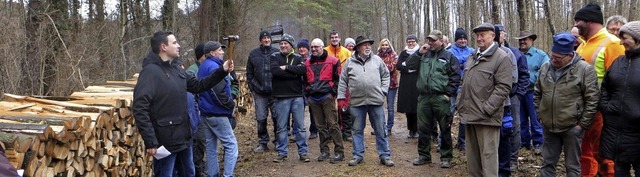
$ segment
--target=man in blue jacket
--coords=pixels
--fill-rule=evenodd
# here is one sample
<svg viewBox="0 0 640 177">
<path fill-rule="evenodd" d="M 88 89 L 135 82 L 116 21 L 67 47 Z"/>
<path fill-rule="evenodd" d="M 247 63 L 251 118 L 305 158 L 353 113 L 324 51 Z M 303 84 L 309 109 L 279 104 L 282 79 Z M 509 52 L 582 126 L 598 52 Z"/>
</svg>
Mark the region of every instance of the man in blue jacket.
<svg viewBox="0 0 640 177">
<path fill-rule="evenodd" d="M 224 149 L 224 176 L 233 176 L 238 154 L 238 145 L 229 119 L 232 115 L 235 104 L 231 92 L 229 76 L 223 81 L 218 82 L 213 88 L 201 93 L 200 94 L 198 103 L 203 121 L 205 130 L 203 130 L 205 137 L 206 147 L 206 162 L 209 176 L 219 176 L 219 171 L 217 145 L 219 139 Z M 223 48 L 226 47 L 215 41 L 210 41 L 204 44 L 203 52 L 205 53 L 206 58 L 202 63 L 198 72 L 198 77 L 204 77 L 219 68 L 223 62 L 222 58 L 224 54 Z"/>
<path fill-rule="evenodd" d="M 520 124 L 520 98 L 525 96 L 527 92 L 527 88 L 529 87 L 529 72 L 526 57 L 519 50 L 514 47 L 509 46 L 507 39 L 508 35 L 504 26 L 500 24 L 496 24 L 495 26 L 498 30 L 500 34 L 499 43 L 503 46 L 508 47 L 516 57 L 517 71 L 517 80 L 516 84 L 512 86 L 511 92 L 509 96 L 511 103 L 510 110 L 510 114 L 513 119 L 512 124 L 512 136 L 510 136 L 511 146 L 511 169 L 517 169 L 517 161 L 519 150 L 521 145 Z"/>
<path fill-rule="evenodd" d="M 455 45 L 453 45 L 448 49 L 450 53 L 454 55 L 458 60 L 459 65 L 460 63 L 459 69 L 460 68 L 459 72 L 462 78 L 465 63 L 468 57 L 472 54 L 475 49 L 468 46 L 468 36 L 466 31 L 462 28 L 457 28 L 454 36 Z M 459 125 L 457 142 L 455 147 L 459 150 L 465 152 L 465 128 L 464 124 L 460 123 Z M 451 106 L 452 106 L 451 110 L 452 114 L 455 110 L 456 97 L 451 97 Z"/>
<path fill-rule="evenodd" d="M 520 47 L 520 51 L 527 57 L 527 63 L 530 75 L 529 84 L 526 95 L 523 97 L 519 98 L 521 102 L 521 146 L 531 150 L 531 145 L 533 145 L 535 155 L 541 155 L 542 151 L 541 147 L 543 142 L 542 128 L 538 120 L 535 107 L 533 100 L 533 88 L 539 74 L 539 71 L 543 63 L 548 62 L 549 58 L 546 53 L 533 46 L 533 42 L 537 39 L 537 35 L 527 31 L 521 31 L 519 37 L 514 37 L 519 41 Z"/>
<path fill-rule="evenodd" d="M 160 159 L 153 157 L 153 168 L 154 176 L 164 177 L 174 175 L 174 166 L 180 176 L 195 176 L 195 171 L 192 156 L 192 151 L 190 147 L 192 142 L 192 135 L 187 106 L 186 92 L 198 93 L 209 89 L 224 79 L 233 68 L 233 63 L 225 62 L 221 67 L 205 77 L 198 79 L 193 75 L 185 72 L 178 59 L 180 46 L 175 37 L 171 32 L 160 31 L 153 34 L 150 41 L 152 49 L 144 59 L 142 68 L 133 95 L 133 101 L 132 110 L 139 132 L 143 139 L 146 151 L 150 155 L 156 155 L 159 149 L 165 149 L 172 154 Z"/>
</svg>

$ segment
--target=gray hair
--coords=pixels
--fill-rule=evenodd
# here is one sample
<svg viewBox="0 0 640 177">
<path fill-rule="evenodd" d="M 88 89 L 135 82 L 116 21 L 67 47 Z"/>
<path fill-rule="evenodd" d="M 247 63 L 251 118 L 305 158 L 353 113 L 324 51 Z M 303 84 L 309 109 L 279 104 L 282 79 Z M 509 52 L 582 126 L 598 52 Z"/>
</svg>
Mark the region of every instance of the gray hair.
<svg viewBox="0 0 640 177">
<path fill-rule="evenodd" d="M 609 25 L 609 24 L 613 22 L 622 23 L 623 26 L 624 24 L 628 23 L 627 19 L 624 17 L 620 15 L 615 15 L 613 16 L 612 16 L 608 18 L 607 19 L 605 27 Z"/>
</svg>

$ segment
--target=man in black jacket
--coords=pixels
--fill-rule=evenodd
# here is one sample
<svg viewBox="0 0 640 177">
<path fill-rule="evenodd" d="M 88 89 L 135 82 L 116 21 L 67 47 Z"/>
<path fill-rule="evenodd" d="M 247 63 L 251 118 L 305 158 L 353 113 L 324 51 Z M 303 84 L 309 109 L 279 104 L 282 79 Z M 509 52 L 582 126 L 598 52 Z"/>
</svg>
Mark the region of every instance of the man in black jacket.
<svg viewBox="0 0 640 177">
<path fill-rule="evenodd" d="M 171 154 L 165 157 L 153 159 L 154 176 L 173 176 L 174 166 L 180 176 L 195 176 L 195 171 L 192 156 L 192 135 L 187 106 L 186 92 L 198 93 L 211 88 L 216 84 L 224 79 L 233 68 L 233 63 L 225 62 L 222 67 L 207 77 L 198 80 L 193 74 L 187 74 L 181 66 L 180 60 L 178 60 L 180 46 L 177 42 L 176 37 L 170 32 L 161 31 L 153 34 L 150 41 L 152 49 L 144 59 L 142 68 L 133 95 L 133 113 L 140 133 L 143 138 L 147 154 L 153 155 L 166 149 Z"/>
<path fill-rule="evenodd" d="M 278 154 L 273 161 L 277 163 L 281 162 L 287 158 L 288 151 L 287 124 L 291 115 L 293 125 L 298 131 L 294 134 L 298 150 L 299 160 L 306 162 L 311 161 L 307 154 L 308 148 L 306 138 L 306 130 L 304 122 L 303 77 L 306 73 L 306 69 L 302 62 L 302 57 L 294 52 L 294 38 L 287 34 L 284 34 L 280 43 L 280 52 L 273 53 L 270 57 L 271 67 L 271 71 L 273 75 L 273 89 L 272 96 L 277 100 L 274 104 L 274 108 L 276 112 L 277 122 L 276 147 Z"/>
<path fill-rule="evenodd" d="M 267 117 L 270 110 L 274 128 L 274 135 L 276 130 L 276 124 L 274 112 L 272 108 L 274 100 L 271 95 L 272 89 L 271 82 L 272 78 L 270 61 L 269 56 L 274 53 L 279 51 L 275 48 L 271 47 L 271 37 L 269 31 L 261 31 L 259 37 L 261 44 L 259 47 L 252 50 L 248 58 L 246 69 L 246 74 L 250 89 L 253 95 L 255 112 L 257 123 L 258 140 L 259 144 L 254 150 L 254 152 L 263 152 L 268 149 L 267 143 L 269 142 L 269 135 L 267 129 Z"/>
</svg>

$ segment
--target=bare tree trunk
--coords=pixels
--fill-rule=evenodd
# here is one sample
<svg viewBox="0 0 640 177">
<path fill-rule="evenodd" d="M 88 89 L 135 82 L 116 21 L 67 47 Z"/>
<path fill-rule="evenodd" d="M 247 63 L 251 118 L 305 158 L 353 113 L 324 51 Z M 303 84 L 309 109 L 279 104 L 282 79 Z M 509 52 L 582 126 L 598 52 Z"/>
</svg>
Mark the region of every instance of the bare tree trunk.
<svg viewBox="0 0 640 177">
<path fill-rule="evenodd" d="M 491 6 L 491 14 L 492 22 L 493 24 L 497 24 L 500 23 L 500 16 L 499 18 L 500 13 L 500 9 L 498 7 L 498 3 L 500 3 L 496 0 L 490 0 Z"/>
<path fill-rule="evenodd" d="M 95 17 L 98 22 L 100 22 L 104 21 L 105 17 L 105 13 L 104 2 L 106 0 L 93 0 L 95 3 Z"/>
<path fill-rule="evenodd" d="M 638 9 L 639 4 L 637 0 L 631 0 L 630 4 L 629 15 L 628 17 L 630 21 L 638 20 L 640 18 L 636 17 L 638 16 L 638 12 L 639 8 Z"/>
<path fill-rule="evenodd" d="M 198 43 L 208 41 L 208 40 L 210 36 L 210 31 L 212 20 L 213 17 L 211 13 L 212 11 L 207 9 L 213 6 L 213 1 L 208 1 L 204 0 L 206 1 L 201 1 L 200 9 L 199 24 L 199 32 Z"/>
<path fill-rule="evenodd" d="M 165 30 L 174 31 L 175 27 L 175 11 L 176 1 L 172 0 L 165 0 L 162 9 L 162 17 L 163 27 Z"/>
<path fill-rule="evenodd" d="M 529 6 L 528 8 L 526 1 L 528 0 L 517 0 L 517 5 L 519 20 L 519 30 L 521 31 L 525 31 L 529 30 L 528 27 L 530 25 L 528 12 Z"/>
<path fill-rule="evenodd" d="M 40 16 L 38 15 L 44 11 L 43 2 L 39 0 L 29 0 L 28 5 L 28 14 L 25 26 L 27 39 L 26 44 L 26 48 L 25 59 L 21 63 L 22 78 L 20 84 L 24 94 L 34 94 L 38 93 L 39 73 L 39 68 L 41 68 L 42 58 L 40 52 L 41 52 L 39 43 L 40 43 L 38 36 L 39 32 L 39 26 L 42 21 Z"/>
<path fill-rule="evenodd" d="M 549 26 L 549 31 L 550 29 L 551 34 L 555 34 L 556 32 L 555 26 L 554 25 L 552 21 L 553 18 L 551 17 L 554 16 L 550 13 L 549 6 L 549 2 L 548 0 L 544 0 L 543 4 L 544 12 L 545 16 L 546 14 L 546 19 Z"/>
</svg>

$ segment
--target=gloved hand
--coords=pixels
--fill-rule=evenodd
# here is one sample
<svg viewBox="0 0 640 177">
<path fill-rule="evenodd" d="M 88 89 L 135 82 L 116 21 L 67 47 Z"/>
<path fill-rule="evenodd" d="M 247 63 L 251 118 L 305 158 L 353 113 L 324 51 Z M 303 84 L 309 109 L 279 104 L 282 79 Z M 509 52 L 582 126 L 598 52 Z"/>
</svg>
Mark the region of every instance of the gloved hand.
<svg viewBox="0 0 640 177">
<path fill-rule="evenodd" d="M 338 99 L 338 108 L 341 113 L 349 112 L 348 111 L 349 107 L 349 103 L 344 99 Z"/>
</svg>

